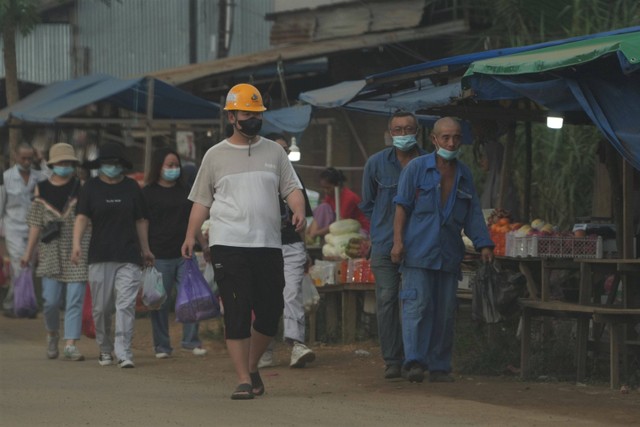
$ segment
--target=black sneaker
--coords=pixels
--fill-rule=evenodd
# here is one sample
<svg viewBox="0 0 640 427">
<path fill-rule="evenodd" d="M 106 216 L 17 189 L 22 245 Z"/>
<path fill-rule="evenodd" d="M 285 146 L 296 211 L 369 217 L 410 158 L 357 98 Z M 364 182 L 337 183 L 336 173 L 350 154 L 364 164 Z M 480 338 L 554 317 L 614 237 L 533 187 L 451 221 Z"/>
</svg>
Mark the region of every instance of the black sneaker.
<svg viewBox="0 0 640 427">
<path fill-rule="evenodd" d="M 410 367 L 407 373 L 407 379 L 411 382 L 422 383 L 424 379 L 424 370 L 422 366 L 418 363 L 414 362 Z"/>
<path fill-rule="evenodd" d="M 101 366 L 108 366 L 113 364 L 113 358 L 111 354 L 109 353 L 101 353 L 98 361 Z"/>
<path fill-rule="evenodd" d="M 385 369 L 384 376 L 385 379 L 391 379 L 400 378 L 401 376 L 401 369 L 400 365 L 394 364 L 390 365 L 387 365 Z"/>
</svg>

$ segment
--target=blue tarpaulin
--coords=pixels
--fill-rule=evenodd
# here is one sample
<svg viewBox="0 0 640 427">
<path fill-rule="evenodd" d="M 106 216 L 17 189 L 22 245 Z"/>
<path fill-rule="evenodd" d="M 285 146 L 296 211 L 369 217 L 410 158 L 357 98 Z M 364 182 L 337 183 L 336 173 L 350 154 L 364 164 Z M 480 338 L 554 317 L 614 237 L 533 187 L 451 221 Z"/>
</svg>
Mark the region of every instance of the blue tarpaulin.
<svg viewBox="0 0 640 427">
<path fill-rule="evenodd" d="M 310 121 L 312 109 L 311 105 L 297 105 L 292 107 L 288 107 L 276 110 L 268 110 L 263 113 L 263 124 L 261 133 L 264 134 L 275 132 L 280 133 L 284 131 L 297 135 L 301 134 L 308 126 Z"/>
<path fill-rule="evenodd" d="M 463 84 L 473 89 L 477 99 L 482 100 L 512 99 L 527 98 L 555 112 L 584 111 L 622 156 L 635 168 L 640 170 L 640 105 L 640 27 L 634 27 L 618 34 L 605 34 L 598 38 L 576 41 L 492 60 L 485 60 L 472 64 L 463 80 Z"/>
<path fill-rule="evenodd" d="M 95 103 L 102 102 L 111 103 L 121 108 L 141 114 L 146 114 L 147 104 L 148 78 L 122 79 L 102 74 L 96 74 L 51 84 L 33 93 L 15 104 L 0 111 L 0 126 L 5 124 L 10 117 L 26 122 L 55 124 L 56 120 L 68 114 Z M 214 119 L 219 117 L 220 109 L 218 104 L 202 99 L 154 78 L 153 119 Z"/>
</svg>

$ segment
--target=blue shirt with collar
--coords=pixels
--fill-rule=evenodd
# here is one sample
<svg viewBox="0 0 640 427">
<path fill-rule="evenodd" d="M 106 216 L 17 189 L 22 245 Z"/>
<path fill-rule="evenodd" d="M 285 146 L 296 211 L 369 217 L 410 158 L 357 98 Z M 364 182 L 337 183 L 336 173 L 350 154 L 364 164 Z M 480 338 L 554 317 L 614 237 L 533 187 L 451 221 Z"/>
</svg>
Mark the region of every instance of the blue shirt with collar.
<svg viewBox="0 0 640 427">
<path fill-rule="evenodd" d="M 398 190 L 393 202 L 404 207 L 407 215 L 403 239 L 405 252 L 403 266 L 430 269 L 460 274 L 460 264 L 463 258 L 465 249 L 461 234 L 462 229 L 472 242 L 476 250 L 486 247 L 494 247 L 485 222 L 469 168 L 461 162 L 457 161 L 455 182 L 445 206 L 440 205 L 441 177 L 436 165 L 436 154 L 432 153 L 413 159 L 402 171 L 398 185 Z"/>
<path fill-rule="evenodd" d="M 398 183 L 402 170 L 402 166 L 395 153 L 395 148 L 391 146 L 380 151 L 369 158 L 366 163 L 363 176 L 362 195 L 362 200 L 358 207 L 371 220 L 370 235 L 372 255 L 389 255 L 393 245 L 393 226 L 395 210 L 393 200 L 397 193 Z M 420 157 L 426 153 L 422 148 L 418 147 Z"/>
</svg>

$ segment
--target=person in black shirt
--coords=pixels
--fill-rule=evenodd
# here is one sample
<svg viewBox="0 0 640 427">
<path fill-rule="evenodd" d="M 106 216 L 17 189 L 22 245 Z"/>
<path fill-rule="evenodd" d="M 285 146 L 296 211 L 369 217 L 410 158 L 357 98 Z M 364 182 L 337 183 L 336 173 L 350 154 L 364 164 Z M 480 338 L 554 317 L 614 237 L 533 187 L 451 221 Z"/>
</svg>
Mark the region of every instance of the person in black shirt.
<svg viewBox="0 0 640 427">
<path fill-rule="evenodd" d="M 142 276 L 141 264 L 153 265 L 154 257 L 149 248 L 147 233 L 147 213 L 141 190 L 136 181 L 123 175 L 123 168 L 132 169 L 132 164 L 125 158 L 124 145 L 117 143 L 109 142 L 100 147 L 99 158 L 87 165 L 91 169 L 99 168 L 99 175 L 85 183 L 80 195 L 73 237 L 72 263 L 79 263 L 81 259 L 80 241 L 91 220 L 92 234 L 88 254 L 89 276 L 97 343 L 100 349 L 99 365 L 105 366 L 113 364 L 112 351 L 116 355 L 119 368 L 134 368 L 131 344 L 135 320 L 135 303 Z M 111 339 L 111 321 L 114 310 L 116 315 L 115 330 L 115 346 Z"/>
<path fill-rule="evenodd" d="M 304 344 L 305 338 L 305 312 L 302 297 L 302 282 L 305 272 L 305 267 L 307 263 L 307 256 L 303 238 L 304 230 L 299 234 L 291 222 L 291 211 L 285 202 L 280 198 L 280 205 L 282 220 L 281 234 L 282 238 L 282 249 L 284 264 L 285 287 L 283 291 L 284 303 L 283 319 L 284 329 L 284 340 L 291 348 L 291 356 L 289 366 L 293 368 L 301 368 L 315 359 L 315 353 Z M 273 355 L 273 340 L 258 363 L 258 368 L 275 366 Z M 273 133 L 265 136 L 281 145 L 289 153 L 289 143 L 282 134 Z M 305 201 L 306 215 L 310 217 L 313 213 L 303 184 L 303 194 Z"/>
<path fill-rule="evenodd" d="M 167 295 L 171 296 L 175 285 L 179 285 L 183 274 L 186 259 L 181 256 L 182 239 L 186 233 L 192 203 L 188 198 L 189 189 L 183 180 L 181 160 L 174 150 L 166 148 L 154 151 L 146 186 L 142 190 L 149 214 L 149 240 L 150 248 L 155 257 L 155 267 L 163 275 L 163 282 Z M 151 312 L 151 320 L 156 358 L 161 359 L 170 357 L 172 350 L 169 333 L 169 311 L 170 297 L 158 309 Z M 198 336 L 198 323 L 183 323 L 182 348 L 193 352 L 194 355 L 201 356 L 207 354 Z M 199 232 L 198 237 L 206 258 L 208 258 L 209 247 L 207 242 Z"/>
</svg>

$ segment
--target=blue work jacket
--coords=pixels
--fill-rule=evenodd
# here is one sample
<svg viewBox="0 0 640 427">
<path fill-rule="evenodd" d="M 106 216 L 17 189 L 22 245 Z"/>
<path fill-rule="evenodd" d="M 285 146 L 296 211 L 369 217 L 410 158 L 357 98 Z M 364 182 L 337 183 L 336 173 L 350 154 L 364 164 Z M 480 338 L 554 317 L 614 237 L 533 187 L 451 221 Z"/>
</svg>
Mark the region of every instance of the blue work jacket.
<svg viewBox="0 0 640 427">
<path fill-rule="evenodd" d="M 373 155 L 367 160 L 364 171 L 362 190 L 362 200 L 358 207 L 370 219 L 371 225 L 370 229 L 371 255 L 390 255 L 393 244 L 393 227 L 395 208 L 393 200 L 397 193 L 398 183 L 402 170 L 402 166 L 397 157 L 393 146 L 384 149 Z M 425 155 L 425 151 L 418 147 L 419 155 Z"/>
<path fill-rule="evenodd" d="M 459 274 L 465 249 L 461 234 L 462 229 L 471 240 L 476 250 L 486 247 L 493 247 L 474 186 L 469 168 L 458 160 L 454 185 L 445 206 L 441 206 L 441 177 L 436 165 L 435 152 L 412 160 L 401 173 L 395 203 L 404 207 L 407 217 L 403 239 L 405 252 L 403 265 L 410 267 L 438 270 Z"/>
</svg>

